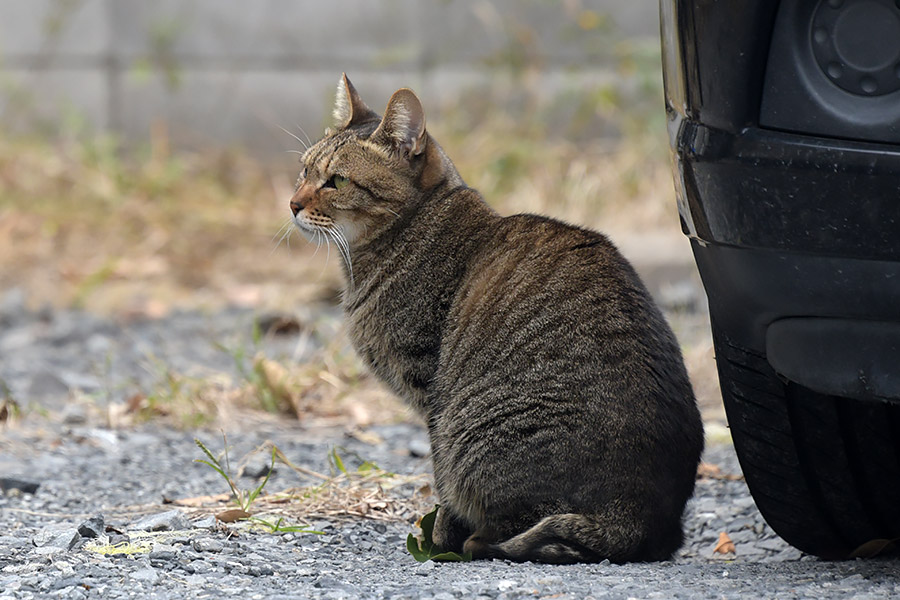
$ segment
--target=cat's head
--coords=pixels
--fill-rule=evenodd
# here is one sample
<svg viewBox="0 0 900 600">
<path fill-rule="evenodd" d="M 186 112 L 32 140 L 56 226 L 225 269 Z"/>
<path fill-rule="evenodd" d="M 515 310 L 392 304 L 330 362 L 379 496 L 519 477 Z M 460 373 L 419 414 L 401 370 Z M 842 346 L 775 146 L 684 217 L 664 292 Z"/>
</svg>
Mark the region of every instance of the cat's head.
<svg viewBox="0 0 900 600">
<path fill-rule="evenodd" d="M 295 225 L 311 240 L 322 235 L 349 249 L 387 229 L 431 187 L 444 178 L 445 162 L 442 152 L 426 133 L 424 112 L 420 101 L 411 90 L 404 88 L 392 94 L 382 119 L 365 104 L 345 74 L 339 83 L 334 111 L 336 127 L 326 130 L 324 137 L 309 148 L 301 157 L 301 170 L 290 205 Z"/>
</svg>

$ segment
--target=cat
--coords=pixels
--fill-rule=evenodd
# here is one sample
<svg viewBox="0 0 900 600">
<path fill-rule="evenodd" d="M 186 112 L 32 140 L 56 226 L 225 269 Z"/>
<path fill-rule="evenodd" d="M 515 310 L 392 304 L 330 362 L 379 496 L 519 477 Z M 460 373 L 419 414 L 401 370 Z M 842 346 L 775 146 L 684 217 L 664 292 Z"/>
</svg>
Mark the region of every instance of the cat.
<svg viewBox="0 0 900 600">
<path fill-rule="evenodd" d="M 692 492 L 704 440 L 701 420 L 676 339 L 632 267 L 603 234 L 536 215 L 499 216 L 464 182 L 438 143 L 427 133 L 422 105 L 410 88 L 394 92 L 382 118 L 369 108 L 344 74 L 339 83 L 334 114 L 336 125 L 301 156 L 302 171 L 290 202 L 294 223 L 311 240 L 325 235 L 340 249 L 346 283 L 341 301 L 353 347 L 370 369 L 424 418 L 429 432 L 436 488 L 440 503 L 432 538 L 440 548 L 486 558 L 556 563 L 667 560 L 683 544 L 682 513 Z"/>
</svg>

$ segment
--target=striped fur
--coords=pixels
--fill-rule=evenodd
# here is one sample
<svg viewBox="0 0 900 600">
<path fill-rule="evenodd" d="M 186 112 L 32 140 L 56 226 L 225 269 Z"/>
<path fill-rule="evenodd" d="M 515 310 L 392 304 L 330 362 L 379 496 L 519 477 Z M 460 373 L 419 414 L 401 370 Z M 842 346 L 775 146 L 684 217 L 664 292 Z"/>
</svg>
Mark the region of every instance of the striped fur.
<svg viewBox="0 0 900 600">
<path fill-rule="evenodd" d="M 382 120 L 370 111 L 357 120 L 346 107 L 365 107 L 345 78 L 335 111 L 342 123 L 303 156 L 306 175 L 298 182 L 296 222 L 309 236 L 322 230 L 341 231 L 346 244 L 347 284 L 342 301 L 353 345 L 371 370 L 417 410 L 428 423 L 437 491 L 442 501 L 433 537 L 446 550 L 471 550 L 476 556 L 554 562 L 663 560 L 671 556 L 682 542 L 681 514 L 691 493 L 702 446 L 702 425 L 677 342 L 634 270 L 603 234 L 533 215 L 499 216 L 487 206 L 478 192 L 467 187 L 437 143 L 426 133 L 421 105 L 409 89 L 394 94 Z M 351 180 L 343 189 L 328 188 L 327 182 L 334 173 Z"/>
</svg>

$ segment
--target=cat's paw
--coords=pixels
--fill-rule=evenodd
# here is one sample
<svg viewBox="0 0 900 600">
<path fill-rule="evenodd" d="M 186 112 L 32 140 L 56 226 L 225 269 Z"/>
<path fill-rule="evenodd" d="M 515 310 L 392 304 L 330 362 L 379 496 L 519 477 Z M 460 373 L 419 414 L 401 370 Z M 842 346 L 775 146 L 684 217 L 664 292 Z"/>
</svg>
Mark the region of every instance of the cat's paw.
<svg viewBox="0 0 900 600">
<path fill-rule="evenodd" d="M 496 544 L 496 540 L 494 536 L 488 535 L 479 530 L 470 536 L 463 545 L 463 553 L 471 553 L 472 557 L 476 559 L 497 558 L 502 557 L 502 553 Z"/>
</svg>

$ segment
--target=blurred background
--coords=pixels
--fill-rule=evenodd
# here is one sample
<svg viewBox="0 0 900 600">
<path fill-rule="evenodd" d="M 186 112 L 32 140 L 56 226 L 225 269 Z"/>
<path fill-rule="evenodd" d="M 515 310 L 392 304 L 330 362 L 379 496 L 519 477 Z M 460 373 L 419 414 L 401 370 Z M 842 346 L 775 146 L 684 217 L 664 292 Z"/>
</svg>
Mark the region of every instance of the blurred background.
<svg viewBox="0 0 900 600">
<path fill-rule="evenodd" d="M 336 83 L 345 71 L 371 108 L 381 112 L 394 89 L 411 86 L 423 100 L 430 129 L 467 179 L 500 213 L 537 212 L 605 231 L 636 265 L 677 331 L 708 420 L 721 419 L 703 294 L 677 217 L 669 167 L 655 0 L 347 0 L 333 3 L 308 0 L 29 0 L 0 0 L 0 390 L 20 415 L 52 392 L 111 421 L 181 413 L 177 403 L 187 403 L 190 424 L 220 417 L 227 400 L 302 417 L 328 403 L 334 415 L 352 414 L 360 421 L 398 417 L 387 394 L 359 368 L 340 331 L 338 254 L 309 244 L 286 226 L 297 154 L 329 125 Z M 137 324 L 154 322 L 170 346 L 133 345 Z M 52 336 L 61 319 L 80 332 L 65 344 Z M 202 335 L 182 320 L 203 315 Z"/>
</svg>

